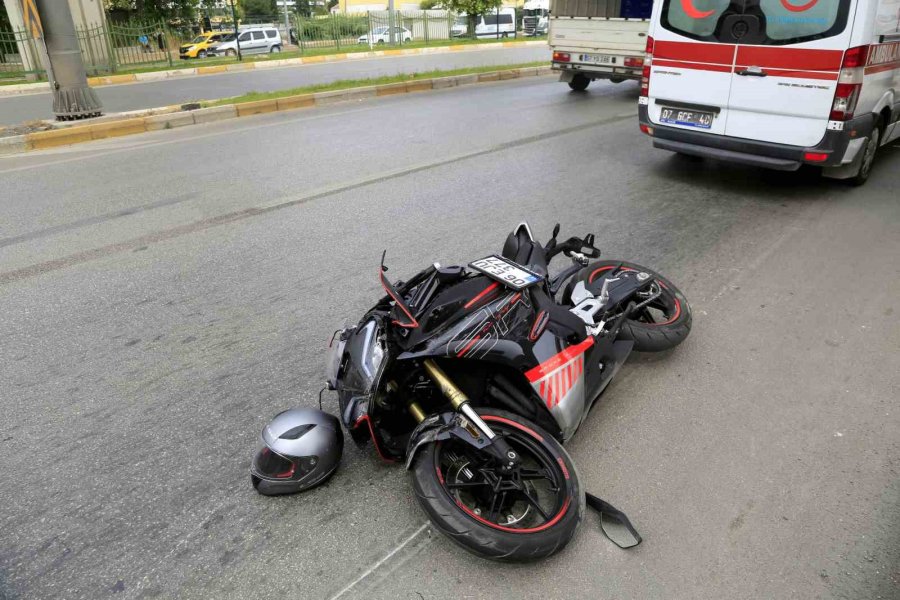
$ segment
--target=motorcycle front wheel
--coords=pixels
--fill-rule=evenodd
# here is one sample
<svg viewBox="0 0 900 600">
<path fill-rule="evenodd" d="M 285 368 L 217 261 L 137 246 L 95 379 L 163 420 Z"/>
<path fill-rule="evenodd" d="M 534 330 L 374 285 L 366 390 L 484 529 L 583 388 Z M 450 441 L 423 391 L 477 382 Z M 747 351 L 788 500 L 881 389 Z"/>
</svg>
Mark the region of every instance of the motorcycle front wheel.
<svg viewBox="0 0 900 600">
<path fill-rule="evenodd" d="M 437 529 L 463 548 L 483 558 L 509 562 L 533 561 L 547 557 L 561 550 L 573 537 L 585 511 L 585 497 L 575 466 L 567 452 L 551 435 L 536 425 L 510 412 L 479 408 L 479 415 L 498 436 L 503 436 L 520 457 L 520 467 L 513 473 L 503 473 L 487 454 L 457 440 L 437 441 L 420 449 L 413 464 L 413 486 L 418 501 Z"/>
</svg>

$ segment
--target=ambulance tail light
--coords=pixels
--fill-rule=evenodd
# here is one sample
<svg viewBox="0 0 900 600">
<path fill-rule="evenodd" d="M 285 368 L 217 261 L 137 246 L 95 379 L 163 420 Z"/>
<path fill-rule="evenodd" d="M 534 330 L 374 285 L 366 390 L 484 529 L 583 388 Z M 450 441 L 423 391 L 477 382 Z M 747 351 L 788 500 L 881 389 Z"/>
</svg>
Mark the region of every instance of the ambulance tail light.
<svg viewBox="0 0 900 600">
<path fill-rule="evenodd" d="M 848 49 L 845 53 L 840 72 L 830 115 L 830 120 L 837 121 L 846 121 L 852 119 L 859 99 L 863 82 L 865 65 L 868 58 L 869 46 L 865 45 Z"/>
<path fill-rule="evenodd" d="M 643 61 L 642 77 L 640 81 L 640 96 L 645 97 L 649 97 L 649 86 L 651 70 L 652 57 L 654 49 L 654 39 L 648 35 L 645 52 L 645 57 Z"/>
</svg>

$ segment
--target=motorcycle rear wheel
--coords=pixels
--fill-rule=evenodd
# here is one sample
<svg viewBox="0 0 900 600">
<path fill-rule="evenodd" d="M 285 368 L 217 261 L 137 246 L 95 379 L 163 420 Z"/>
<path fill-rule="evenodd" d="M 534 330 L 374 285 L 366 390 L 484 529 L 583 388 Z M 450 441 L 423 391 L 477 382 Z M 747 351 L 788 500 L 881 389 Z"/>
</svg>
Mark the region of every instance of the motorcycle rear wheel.
<svg viewBox="0 0 900 600">
<path fill-rule="evenodd" d="M 466 550 L 481 557 L 504 562 L 525 562 L 545 558 L 564 548 L 574 536 L 585 510 L 585 496 L 574 464 L 566 451 L 551 435 L 536 425 L 511 412 L 489 409 L 478 409 L 479 414 L 496 434 L 503 436 L 519 455 L 522 467 L 518 478 L 500 473 L 490 462 L 485 454 L 458 440 L 448 440 L 432 443 L 420 449 L 412 468 L 413 486 L 418 501 L 437 529 Z"/>
<path fill-rule="evenodd" d="M 689 334 L 692 326 L 692 314 L 690 306 L 683 293 L 668 279 L 651 269 L 635 263 L 609 260 L 591 263 L 576 275 L 572 281 L 584 280 L 587 285 L 602 276 L 604 272 L 614 268 L 618 268 L 649 273 L 658 282 L 660 288 L 660 297 L 634 318 L 625 320 L 619 333 L 619 339 L 634 340 L 634 350 L 641 352 L 658 352 L 671 349 L 683 342 Z M 571 292 L 570 287 L 564 300 L 568 303 Z"/>
</svg>

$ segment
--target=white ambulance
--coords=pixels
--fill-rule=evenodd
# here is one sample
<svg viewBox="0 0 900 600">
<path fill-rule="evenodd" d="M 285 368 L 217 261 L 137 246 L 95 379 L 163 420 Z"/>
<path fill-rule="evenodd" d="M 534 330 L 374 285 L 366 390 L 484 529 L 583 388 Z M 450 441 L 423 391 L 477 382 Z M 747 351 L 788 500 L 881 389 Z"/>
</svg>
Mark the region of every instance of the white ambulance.
<svg viewBox="0 0 900 600">
<path fill-rule="evenodd" d="M 900 135 L 900 0 L 656 0 L 652 14 L 639 101 L 640 129 L 652 137 L 654 147 L 689 155 L 700 156 L 789 171 L 806 164 L 821 166 L 826 177 L 851 178 L 859 185 L 867 181 L 877 149 Z"/>
</svg>

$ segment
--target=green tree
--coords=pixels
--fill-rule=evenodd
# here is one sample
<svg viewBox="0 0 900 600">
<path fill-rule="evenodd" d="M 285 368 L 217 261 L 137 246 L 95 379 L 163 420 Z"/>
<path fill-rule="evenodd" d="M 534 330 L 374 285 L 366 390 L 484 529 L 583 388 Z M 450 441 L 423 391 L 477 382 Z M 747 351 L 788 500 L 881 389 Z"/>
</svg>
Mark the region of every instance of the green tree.
<svg viewBox="0 0 900 600">
<path fill-rule="evenodd" d="M 418 7 L 422 10 L 429 10 L 442 8 L 443 6 L 442 0 L 421 0 Z"/>
<path fill-rule="evenodd" d="M 475 32 L 475 26 L 478 16 L 497 10 L 502 5 L 502 0 L 448 0 L 444 3 L 449 10 L 458 13 L 465 13 L 467 16 L 467 28 L 468 34 L 473 36 Z"/>
<path fill-rule="evenodd" d="M 247 18 L 263 18 L 276 16 L 279 15 L 276 0 L 241 0 L 243 11 Z"/>
<path fill-rule="evenodd" d="M 5 6 L 6 5 L 0 2 L 0 31 L 7 31 L 11 30 L 11 26 Z"/>
<path fill-rule="evenodd" d="M 199 0 L 105 0 L 106 10 L 130 11 L 135 18 L 146 20 L 154 20 L 161 19 L 169 21 L 174 20 L 195 21 Z"/>
</svg>

